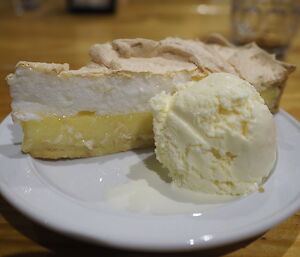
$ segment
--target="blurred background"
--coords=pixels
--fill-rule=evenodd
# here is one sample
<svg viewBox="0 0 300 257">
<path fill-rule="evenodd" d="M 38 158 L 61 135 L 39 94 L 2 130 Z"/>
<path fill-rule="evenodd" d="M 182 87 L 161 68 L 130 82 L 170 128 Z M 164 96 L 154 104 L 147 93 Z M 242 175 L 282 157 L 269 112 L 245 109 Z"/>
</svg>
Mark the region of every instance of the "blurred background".
<svg viewBox="0 0 300 257">
<path fill-rule="evenodd" d="M 1 45 L 1 50 L 11 55 L 10 59 L 13 65 L 19 60 L 27 60 L 57 62 L 71 62 L 72 67 L 76 68 L 86 63 L 89 59 L 87 52 L 89 47 L 95 43 L 110 41 L 117 38 L 131 38 L 142 37 L 157 40 L 170 36 L 176 36 L 184 38 L 191 38 L 204 37 L 209 34 L 217 31 L 228 35 L 230 4 L 230 0 L 224 0 L 204 1 L 194 0 L 121 0 L 115 1 L 115 9 L 112 13 L 90 12 L 81 11 L 73 12 L 70 7 L 72 1 L 60 0 L 16 0 L 12 1 L 2 0 L 0 5 L 1 11 L 1 25 L 2 37 L 6 38 L 9 44 Z M 27 2 L 32 2 L 38 5 L 23 11 L 19 6 Z M 88 0 L 80 2 L 98 2 L 95 0 Z M 202 16 L 207 16 L 204 24 Z M 218 14 L 218 20 L 215 19 Z"/>
<path fill-rule="evenodd" d="M 256 35 L 249 33 L 261 25 L 261 18 L 266 16 L 257 5 L 258 2 L 279 3 L 291 5 L 300 2 L 299 0 L 266 0 L 260 1 L 252 0 L 159 0 L 16 0 L 0 0 L 0 29 L 1 33 L 0 40 L 0 74 L 1 78 L 0 89 L 0 108 L 2 108 L 0 120 L 10 112 L 10 99 L 8 95 L 8 89 L 4 80 L 5 76 L 14 70 L 15 64 L 20 60 L 46 62 L 70 63 L 72 69 L 78 68 L 89 61 L 88 50 L 92 44 L 110 41 L 117 38 L 133 38 L 140 37 L 158 40 L 167 37 L 180 37 L 185 39 L 206 38 L 209 34 L 217 32 L 222 34 L 236 43 L 242 44 L 256 39 Z M 298 51 L 300 37 L 295 37 L 298 26 L 294 26 L 290 37 L 281 33 L 281 38 L 288 38 L 289 50 L 284 59 L 297 65 L 297 55 L 291 54 L 294 50 Z M 279 6 L 271 11 L 277 15 L 270 15 L 271 20 L 277 19 L 280 24 L 290 16 L 289 11 Z M 295 17 L 299 17 L 299 9 L 293 7 Z M 245 38 L 245 34 L 253 36 Z M 297 71 L 292 76 L 298 76 Z M 234 8 L 235 14 L 230 13 Z M 262 31 L 263 36 L 268 32 Z M 284 27 L 279 33 L 286 30 Z M 290 23 L 285 25 L 291 27 Z"/>
</svg>

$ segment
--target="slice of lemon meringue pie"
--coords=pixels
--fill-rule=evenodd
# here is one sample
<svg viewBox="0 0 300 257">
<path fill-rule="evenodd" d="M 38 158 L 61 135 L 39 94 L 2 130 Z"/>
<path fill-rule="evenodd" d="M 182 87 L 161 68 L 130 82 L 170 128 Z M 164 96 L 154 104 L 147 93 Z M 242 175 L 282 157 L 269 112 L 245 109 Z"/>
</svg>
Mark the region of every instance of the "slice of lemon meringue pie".
<svg viewBox="0 0 300 257">
<path fill-rule="evenodd" d="M 243 47 L 235 47 L 219 37 L 212 37 L 209 44 L 194 40 L 184 40 L 177 38 L 168 38 L 161 41 L 157 41 L 142 39 L 118 39 L 110 43 L 93 45 L 90 50 L 91 62 L 78 70 L 70 70 L 68 64 L 53 64 L 21 61 L 17 64 L 15 73 L 8 75 L 7 80 L 13 100 L 12 105 L 12 114 L 14 121 L 20 122 L 23 128 L 24 136 L 22 150 L 34 157 L 50 159 L 69 158 L 96 156 L 149 146 L 153 145 L 152 117 L 148 100 L 161 91 L 174 92 L 179 88 L 185 86 L 187 82 L 201 79 L 210 73 L 223 71 L 237 75 L 253 84 L 261 95 L 272 112 L 276 112 L 284 85 L 289 73 L 294 70 L 294 66 L 279 61 L 259 48 L 254 44 L 250 44 Z"/>
</svg>

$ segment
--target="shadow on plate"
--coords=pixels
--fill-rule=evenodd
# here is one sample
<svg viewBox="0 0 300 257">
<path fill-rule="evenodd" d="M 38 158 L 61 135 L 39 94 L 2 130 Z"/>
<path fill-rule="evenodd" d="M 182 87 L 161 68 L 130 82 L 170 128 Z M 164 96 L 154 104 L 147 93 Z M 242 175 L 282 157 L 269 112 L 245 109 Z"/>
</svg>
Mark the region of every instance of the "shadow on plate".
<svg viewBox="0 0 300 257">
<path fill-rule="evenodd" d="M 8 124 L 8 129 L 10 132 L 12 136 L 12 142 L 15 144 L 20 144 L 22 142 L 23 134 L 21 126 L 17 124 Z"/>
<path fill-rule="evenodd" d="M 136 179 L 143 178 L 143 175 L 138 171 L 142 168 L 140 167 L 143 166 L 148 170 L 153 173 L 154 173 L 159 176 L 161 180 L 167 183 L 171 183 L 172 179 L 169 177 L 168 173 L 168 169 L 163 167 L 161 163 L 159 163 L 155 156 L 153 149 L 145 149 L 141 150 L 136 150 L 134 151 L 137 156 L 140 157 L 140 162 L 132 166 L 131 169 L 132 174 L 128 175 Z M 148 157 L 144 158 L 143 159 L 144 154 L 148 154 L 146 156 Z"/>
<path fill-rule="evenodd" d="M 19 159 L 24 157 L 24 155 L 21 150 L 22 140 L 22 131 L 20 126 L 15 124 L 8 124 L 7 126 L 12 138 L 11 141 L 14 143 L 10 144 L 6 144 L 0 145 L 0 155 L 2 155 L 8 157 L 12 159 Z"/>
<path fill-rule="evenodd" d="M 0 145 L 0 155 L 7 157 L 11 159 L 19 159 L 24 158 L 24 154 L 25 155 L 21 150 L 21 143 L 16 143 L 14 144 L 10 144 Z"/>
</svg>

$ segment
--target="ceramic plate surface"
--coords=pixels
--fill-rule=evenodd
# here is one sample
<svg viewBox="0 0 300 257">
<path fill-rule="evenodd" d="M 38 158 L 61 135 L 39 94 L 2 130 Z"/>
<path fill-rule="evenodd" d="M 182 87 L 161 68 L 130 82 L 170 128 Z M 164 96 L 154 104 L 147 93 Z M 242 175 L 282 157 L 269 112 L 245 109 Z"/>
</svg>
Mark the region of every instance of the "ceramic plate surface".
<svg viewBox="0 0 300 257">
<path fill-rule="evenodd" d="M 260 234 L 279 223 L 300 209 L 300 124 L 282 110 L 275 116 L 278 132 L 278 156 L 277 163 L 271 175 L 263 186 L 265 192 L 255 192 L 244 198 L 212 197 L 177 188 L 169 183 L 166 173 L 155 159 L 152 149 L 137 151 L 131 151 L 94 158 L 58 161 L 46 161 L 33 159 L 28 155 L 22 154 L 21 149 L 22 134 L 19 127 L 13 124 L 9 115 L 0 126 L 0 191 L 5 198 L 21 212 L 45 226 L 59 232 L 93 243 L 128 249 L 145 250 L 185 250 L 193 248 L 205 249 L 235 242 Z"/>
</svg>

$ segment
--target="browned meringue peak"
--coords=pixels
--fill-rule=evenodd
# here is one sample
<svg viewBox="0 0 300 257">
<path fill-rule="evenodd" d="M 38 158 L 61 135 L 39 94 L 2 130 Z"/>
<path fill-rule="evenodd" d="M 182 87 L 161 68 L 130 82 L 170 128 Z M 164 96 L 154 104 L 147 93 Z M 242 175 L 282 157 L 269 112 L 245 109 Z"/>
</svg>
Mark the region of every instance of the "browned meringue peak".
<svg viewBox="0 0 300 257">
<path fill-rule="evenodd" d="M 181 70 L 193 70 L 197 69 L 200 73 L 204 74 L 223 71 L 237 75 L 260 88 L 285 81 L 289 73 L 295 69 L 295 66 L 276 60 L 274 56 L 269 54 L 253 43 L 241 47 L 237 47 L 231 44 L 219 35 L 214 35 L 209 38 L 207 44 L 198 40 L 185 40 L 178 38 L 169 38 L 159 41 L 139 38 L 135 39 L 118 39 L 109 43 L 93 45 L 90 49 L 89 53 L 94 64 L 89 64 L 92 68 L 101 67 L 105 67 L 109 70 L 125 70 L 143 72 L 147 72 L 164 73 L 168 71 Z"/>
<path fill-rule="evenodd" d="M 246 80 L 257 87 L 262 89 L 275 83 L 278 84 L 283 84 L 289 74 L 294 71 L 296 67 L 293 65 L 277 60 L 274 55 L 268 53 L 259 47 L 254 43 L 250 43 L 243 46 L 237 47 L 230 43 L 223 37 L 217 34 L 213 34 L 208 38 L 206 42 L 216 51 L 229 63 L 234 67 L 238 74 L 241 78 Z"/>
<path fill-rule="evenodd" d="M 142 72 L 165 73 L 169 71 L 190 70 L 194 70 L 198 68 L 192 62 L 188 62 L 179 55 L 169 54 L 162 55 L 158 54 L 155 54 L 154 50 L 157 46 L 158 42 L 152 40 L 142 39 L 118 39 L 120 40 L 115 40 L 111 43 L 93 45 L 90 49 L 89 53 L 94 63 L 88 65 L 95 67 L 95 63 L 110 70 L 126 70 L 138 72 Z"/>
<path fill-rule="evenodd" d="M 193 70 L 197 69 L 202 73 L 207 73 L 215 71 L 225 71 L 234 73 L 234 69 L 223 60 L 223 58 L 216 53 L 212 52 L 210 48 L 200 41 L 188 40 L 184 40 L 177 38 L 167 38 L 161 41 L 156 41 L 138 38 L 139 39 L 118 39 L 106 44 L 96 44 L 90 48 L 90 55 L 93 61 L 110 69 L 117 70 L 145 71 L 162 73 L 167 71 L 182 70 Z"/>
</svg>

